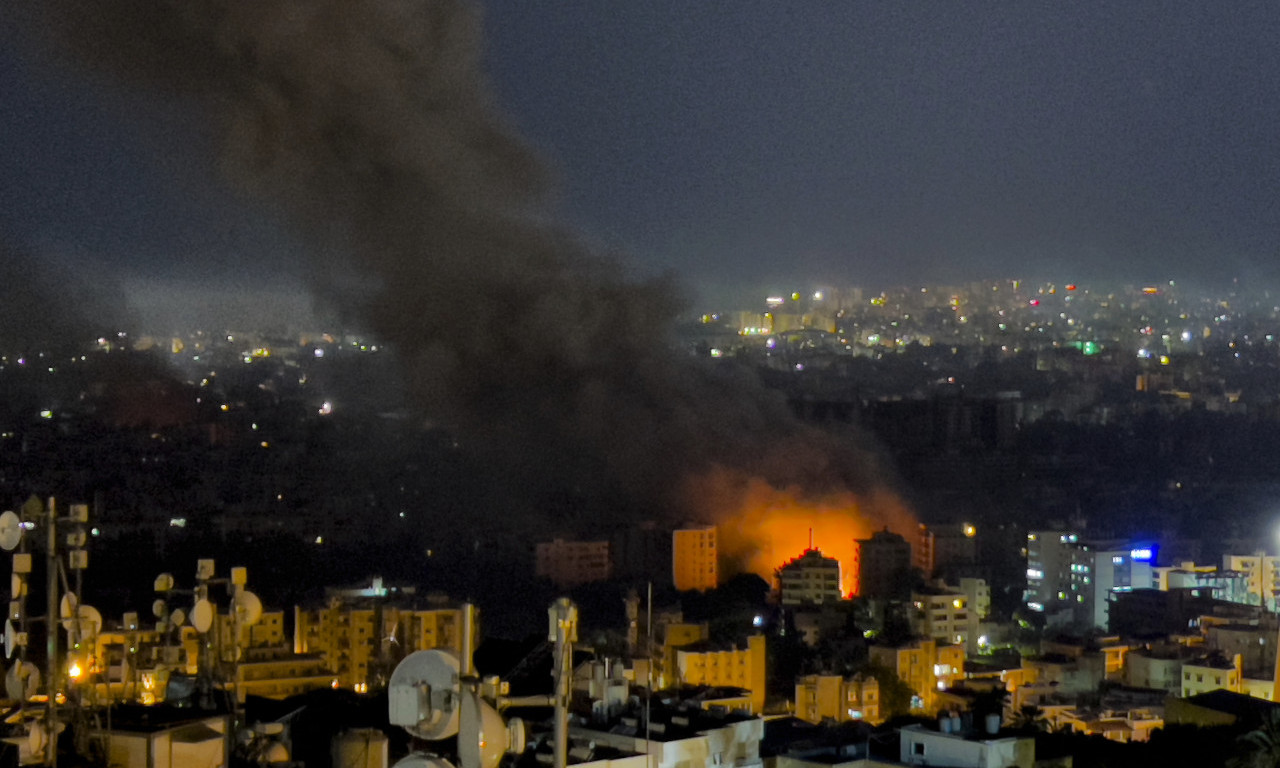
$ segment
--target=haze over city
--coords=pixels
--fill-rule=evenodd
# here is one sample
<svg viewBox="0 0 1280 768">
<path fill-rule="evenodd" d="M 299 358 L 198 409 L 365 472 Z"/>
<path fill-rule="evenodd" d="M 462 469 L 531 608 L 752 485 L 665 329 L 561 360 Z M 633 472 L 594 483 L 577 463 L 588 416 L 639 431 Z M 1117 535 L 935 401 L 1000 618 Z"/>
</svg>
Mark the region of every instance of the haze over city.
<svg viewBox="0 0 1280 768">
<path fill-rule="evenodd" d="M 1280 485 L 1280 213 L 1273 192 L 1280 170 L 1280 12 L 1266 3 L 951 3 L 517 4 L 460 0 L 11 0 L 0 13 L 0 548 L 15 552 L 5 637 L 7 698 L 44 714 L 0 726 L 30 761 L 87 760 L 163 720 L 218 765 L 263 765 L 310 747 L 310 768 L 336 763 L 343 746 L 418 758 L 429 741 L 435 768 L 565 767 L 752 768 L 874 758 L 878 765 L 1035 764 L 1172 764 L 1191 749 L 1208 766 L 1280 741 L 1280 547 L 1274 498 Z M 536 694 L 527 723 L 481 757 L 492 719 L 511 715 L 508 687 Z M 91 723 L 118 702 L 141 706 L 105 735 Z M 465 698 L 458 738 L 434 728 Z M 76 713 L 58 740 L 59 704 Z"/>
<path fill-rule="evenodd" d="M 1273 279 L 1280 216 L 1268 193 L 1279 168 L 1270 129 L 1277 121 L 1277 22 L 1267 3 L 1082 6 L 1051 3 L 810 6 L 740 3 L 728 9 L 663 3 L 616 7 L 577 1 L 548 8 L 496 3 L 483 6 L 480 52 L 497 112 L 534 148 L 552 184 L 546 214 L 641 276 L 671 270 L 693 291 L 713 296 L 794 281 L 883 285 L 1007 277 L 1145 282 L 1174 278 L 1213 285 Z M 165 293 L 192 285 L 232 293 L 263 284 L 295 292 L 309 283 L 305 247 L 283 232 L 276 211 L 229 189 L 216 170 L 220 127 L 191 111 L 188 96 L 161 96 L 104 79 L 52 52 L 48 35 L 8 22 L 0 62 L 2 204 L 8 238 L 90 279 L 119 282 L 154 316 L 178 316 Z M 23 3 L 3 11 L 14 22 Z"/>
</svg>

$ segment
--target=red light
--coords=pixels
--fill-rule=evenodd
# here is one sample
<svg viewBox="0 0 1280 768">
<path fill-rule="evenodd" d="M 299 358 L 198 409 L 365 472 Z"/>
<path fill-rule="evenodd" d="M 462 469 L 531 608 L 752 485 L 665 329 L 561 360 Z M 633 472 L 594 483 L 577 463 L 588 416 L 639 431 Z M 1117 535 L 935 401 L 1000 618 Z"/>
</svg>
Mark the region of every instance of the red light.
<svg viewBox="0 0 1280 768">
<path fill-rule="evenodd" d="M 1028 301 L 1031 306 L 1038 306 L 1040 302 L 1038 299 L 1032 299 Z"/>
<path fill-rule="evenodd" d="M 1065 287 L 1067 291 L 1072 291 L 1076 290 L 1076 285 L 1074 284 L 1069 284 Z"/>
</svg>

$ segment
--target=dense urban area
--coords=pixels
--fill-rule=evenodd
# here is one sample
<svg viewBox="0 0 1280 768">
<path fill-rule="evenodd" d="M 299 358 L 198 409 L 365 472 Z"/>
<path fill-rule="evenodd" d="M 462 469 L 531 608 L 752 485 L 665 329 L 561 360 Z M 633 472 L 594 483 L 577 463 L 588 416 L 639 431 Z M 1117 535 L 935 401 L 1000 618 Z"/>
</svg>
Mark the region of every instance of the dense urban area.
<svg viewBox="0 0 1280 768">
<path fill-rule="evenodd" d="M 97 751 L 118 762 L 160 737 L 198 764 L 383 765 L 413 748 L 457 757 L 462 767 L 551 764 L 553 704 L 568 709 L 568 763 L 606 768 L 849 765 L 1216 765 L 1253 758 L 1280 736 L 1280 612 L 1280 378 L 1280 297 L 1248 285 L 1208 295 L 1171 282 L 1125 287 L 1004 281 L 875 290 L 827 285 L 756 297 L 674 318 L 671 357 L 756 377 L 816 434 L 856 446 L 902 500 L 903 515 L 877 516 L 866 493 L 844 506 L 798 494 L 732 515 L 673 523 L 669 509 L 623 519 L 596 497 L 536 496 L 523 502 L 552 509 L 532 528 L 518 519 L 501 462 L 464 432 L 430 422 L 414 405 L 404 363 L 381 339 L 337 329 L 152 331 L 121 327 L 64 347 L 0 349 L 0 508 L 0 541 L 12 554 L 14 576 L 5 639 L 8 698 L 46 703 L 50 673 L 67 731 L 64 760 Z M 497 753 L 467 756 L 466 704 L 457 748 L 436 744 L 449 735 L 448 679 L 485 700 L 504 735 Z M 49 756 L 47 720 L 10 737 L 14 760 L 41 761 Z M 397 667 L 436 649 L 452 651 L 452 674 L 408 680 Z M 62 630 L 46 645 L 46 604 L 59 610 Z M 244 740 L 222 739 L 232 726 L 253 726 Z"/>
</svg>

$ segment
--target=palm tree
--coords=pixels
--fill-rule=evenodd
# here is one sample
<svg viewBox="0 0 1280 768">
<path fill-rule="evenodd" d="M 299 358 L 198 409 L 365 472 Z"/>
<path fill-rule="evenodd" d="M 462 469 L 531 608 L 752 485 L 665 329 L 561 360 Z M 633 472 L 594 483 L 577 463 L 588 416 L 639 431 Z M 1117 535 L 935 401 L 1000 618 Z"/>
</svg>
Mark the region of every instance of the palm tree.
<svg viewBox="0 0 1280 768">
<path fill-rule="evenodd" d="M 1227 764 L 1233 768 L 1280 768 L 1280 710 L 1273 710 L 1264 714 L 1257 728 L 1240 736 L 1237 740 L 1238 754 L 1232 757 Z"/>
</svg>

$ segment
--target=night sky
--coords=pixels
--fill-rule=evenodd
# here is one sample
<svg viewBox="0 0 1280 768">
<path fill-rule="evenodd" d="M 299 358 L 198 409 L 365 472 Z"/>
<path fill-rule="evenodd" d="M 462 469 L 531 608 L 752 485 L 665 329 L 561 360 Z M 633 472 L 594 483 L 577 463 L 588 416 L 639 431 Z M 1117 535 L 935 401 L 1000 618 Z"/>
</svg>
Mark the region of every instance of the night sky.
<svg viewBox="0 0 1280 768">
<path fill-rule="evenodd" d="M 568 0 L 551 4 L 487 2 L 484 9 L 485 54 L 498 108 L 542 156 L 556 184 L 556 212 L 602 250 L 614 252 L 638 275 L 673 271 L 695 286 L 940 282 L 1015 276 L 1073 281 L 1183 279 L 1216 283 L 1280 278 L 1280 142 L 1280 7 L 1271 2 L 1063 3 L 777 3 L 599 2 Z M 273 212 L 222 187 L 214 170 L 211 130 L 182 107 L 54 63 L 0 12 L 0 230 L 10 242 L 92 279 L 118 283 L 136 297 L 187 296 L 211 286 L 230 293 L 302 286 L 305 260 L 273 223 Z"/>
</svg>

